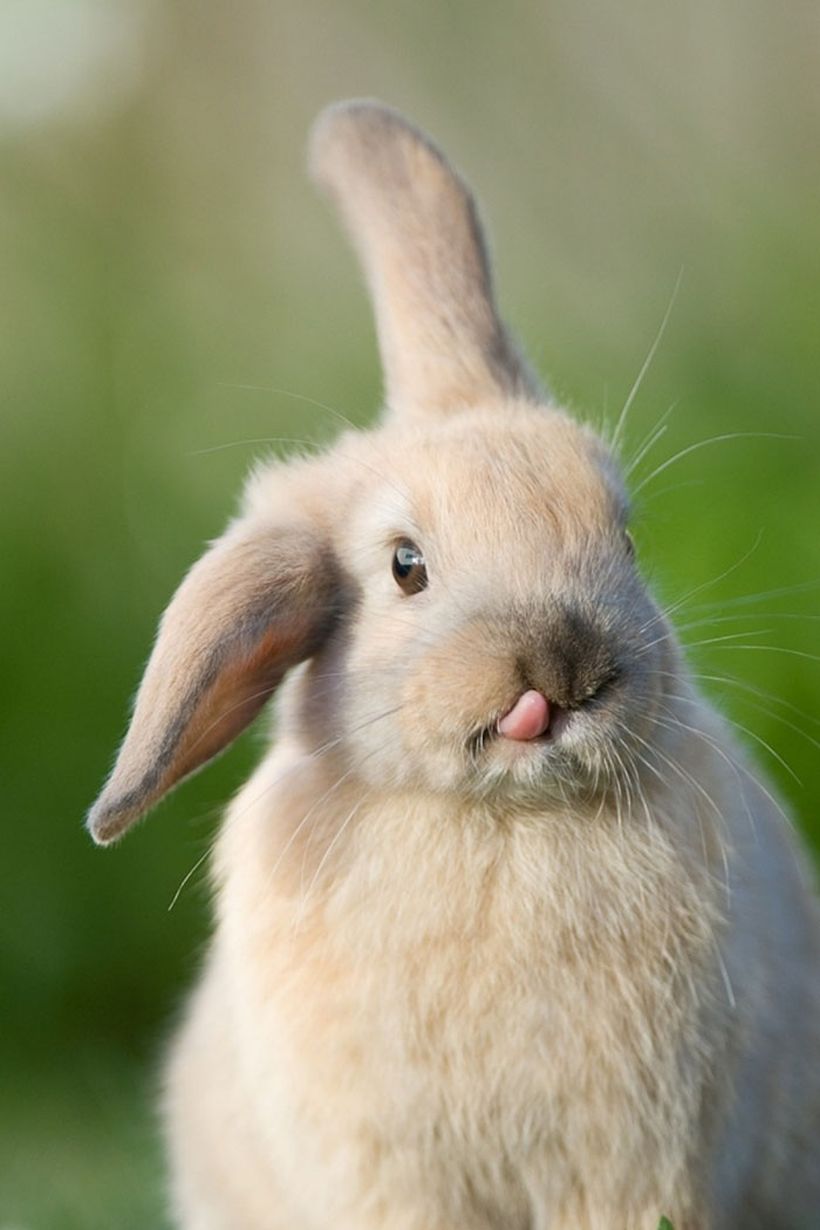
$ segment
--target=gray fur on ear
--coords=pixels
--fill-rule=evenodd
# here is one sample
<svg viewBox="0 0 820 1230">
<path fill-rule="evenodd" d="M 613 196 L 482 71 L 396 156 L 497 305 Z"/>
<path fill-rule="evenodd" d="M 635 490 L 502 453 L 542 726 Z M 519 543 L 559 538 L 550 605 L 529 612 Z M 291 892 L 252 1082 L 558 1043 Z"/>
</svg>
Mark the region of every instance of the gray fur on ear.
<svg viewBox="0 0 820 1230">
<path fill-rule="evenodd" d="M 503 395 L 543 400 L 537 383 L 511 341 L 497 313 L 484 237 L 471 192 L 434 143 L 394 110 L 374 101 L 355 100 L 331 106 L 320 115 L 311 134 L 310 165 L 313 176 L 336 202 L 362 261 L 373 301 L 389 406 L 399 413 L 459 408 Z"/>
<path fill-rule="evenodd" d="M 289 668 L 313 654 L 335 624 L 340 602 L 339 572 L 331 550 L 305 529 L 237 525 L 226 533 L 188 573 L 165 612 L 135 705 L 132 721 L 113 770 L 86 823 L 98 845 L 113 842 L 180 781 L 223 750 L 257 714 Z"/>
</svg>

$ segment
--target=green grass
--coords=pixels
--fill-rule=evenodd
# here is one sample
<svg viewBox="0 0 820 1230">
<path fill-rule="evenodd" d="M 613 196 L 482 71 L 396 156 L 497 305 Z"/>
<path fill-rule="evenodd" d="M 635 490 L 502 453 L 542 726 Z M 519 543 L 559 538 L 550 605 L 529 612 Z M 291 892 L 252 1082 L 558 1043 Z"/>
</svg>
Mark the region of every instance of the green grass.
<svg viewBox="0 0 820 1230">
<path fill-rule="evenodd" d="M 164 1213 L 161 1150 L 150 1097 L 151 1078 L 143 1066 L 81 1051 L 51 1058 L 45 1064 L 2 1071 L 2 1114 L 0 1118 L 0 1229 L 5 1230 L 164 1230 L 169 1224 Z"/>
</svg>

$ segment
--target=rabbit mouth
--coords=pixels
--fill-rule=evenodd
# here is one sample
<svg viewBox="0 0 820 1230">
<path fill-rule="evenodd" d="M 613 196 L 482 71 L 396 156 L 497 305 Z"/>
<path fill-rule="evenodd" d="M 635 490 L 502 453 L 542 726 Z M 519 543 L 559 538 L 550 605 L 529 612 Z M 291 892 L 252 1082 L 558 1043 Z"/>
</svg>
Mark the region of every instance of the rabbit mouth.
<svg viewBox="0 0 820 1230">
<path fill-rule="evenodd" d="M 493 719 L 470 734 L 467 741 L 467 749 L 471 760 L 475 762 L 480 760 L 489 747 L 501 743 L 514 743 L 524 748 L 528 746 L 542 747 L 556 743 L 571 720 L 571 711 L 561 706 L 550 703 L 548 717 L 541 730 L 523 738 L 510 738 L 501 730 L 501 724 L 505 715 Z"/>
<path fill-rule="evenodd" d="M 605 735 L 607 702 L 616 682 L 615 673 L 598 687 L 593 695 L 584 698 L 581 702 L 568 705 L 542 699 L 541 706 L 531 698 L 533 693 L 524 693 L 508 711 L 496 714 L 471 732 L 467 740 L 467 752 L 470 763 L 478 770 L 486 770 L 489 761 L 495 761 L 497 766 L 514 773 L 517 765 L 528 774 L 538 765 L 545 767 L 552 764 L 557 770 L 569 756 L 574 763 L 579 753 L 584 760 L 584 745 L 597 744 Z M 527 705 L 531 706 L 535 714 L 519 711 Z M 511 714 L 513 721 L 506 723 Z"/>
</svg>

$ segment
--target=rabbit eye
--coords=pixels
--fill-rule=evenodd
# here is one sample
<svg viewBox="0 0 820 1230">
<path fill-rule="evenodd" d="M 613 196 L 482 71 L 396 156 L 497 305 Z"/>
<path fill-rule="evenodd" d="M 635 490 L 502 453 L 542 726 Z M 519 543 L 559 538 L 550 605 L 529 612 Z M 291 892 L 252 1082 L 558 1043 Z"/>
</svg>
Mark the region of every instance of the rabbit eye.
<svg viewBox="0 0 820 1230">
<path fill-rule="evenodd" d="M 426 566 L 421 550 L 410 539 L 403 539 L 398 543 L 393 554 L 392 567 L 393 576 L 399 586 L 405 594 L 412 595 L 426 588 L 428 581 Z"/>
</svg>

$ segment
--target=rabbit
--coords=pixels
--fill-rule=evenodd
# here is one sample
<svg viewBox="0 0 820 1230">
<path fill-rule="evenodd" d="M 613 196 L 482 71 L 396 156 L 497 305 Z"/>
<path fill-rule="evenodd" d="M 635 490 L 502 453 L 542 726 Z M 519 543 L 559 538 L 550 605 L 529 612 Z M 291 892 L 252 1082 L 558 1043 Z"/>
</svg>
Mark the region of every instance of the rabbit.
<svg viewBox="0 0 820 1230">
<path fill-rule="evenodd" d="M 726 723 L 697 692 L 672 625 L 641 579 L 628 529 L 629 501 L 613 450 L 546 395 L 498 316 L 483 233 L 471 192 L 435 145 L 397 112 L 375 101 L 350 101 L 327 108 L 313 128 L 309 166 L 344 218 L 371 290 L 386 386 L 383 419 L 370 431 L 345 431 L 324 454 L 261 466 L 249 478 L 239 515 L 188 574 L 163 617 L 118 760 L 87 822 L 97 843 L 113 843 L 171 789 L 221 751 L 277 693 L 276 742 L 229 808 L 213 853 L 216 925 L 199 982 L 169 1052 L 163 1099 L 175 1220 L 185 1230 L 652 1230 L 666 1217 L 679 1230 L 820 1226 L 820 919 L 806 859 L 772 790 L 756 776 Z"/>
</svg>

